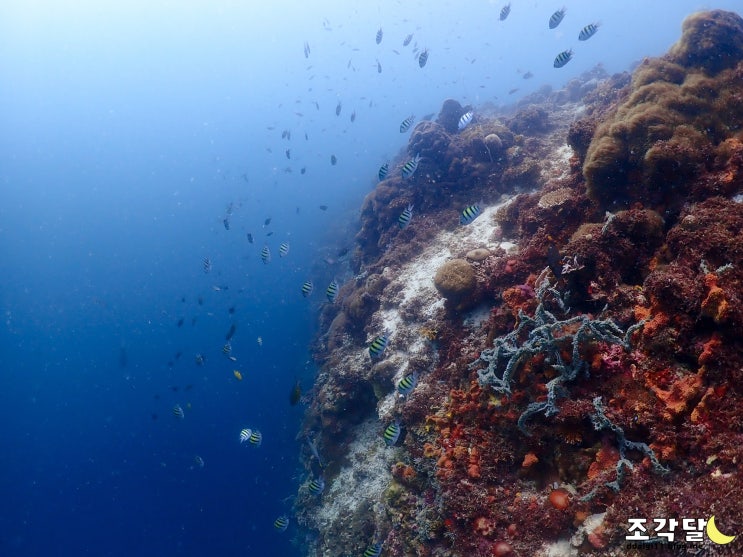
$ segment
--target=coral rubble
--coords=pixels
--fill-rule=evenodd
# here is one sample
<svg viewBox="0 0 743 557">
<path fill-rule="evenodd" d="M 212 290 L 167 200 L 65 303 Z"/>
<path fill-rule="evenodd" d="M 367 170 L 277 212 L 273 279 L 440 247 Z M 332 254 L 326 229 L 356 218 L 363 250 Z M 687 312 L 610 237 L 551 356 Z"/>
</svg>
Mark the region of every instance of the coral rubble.
<svg viewBox="0 0 743 557">
<path fill-rule="evenodd" d="M 398 165 L 421 153 L 420 168 L 409 181 L 392 171 L 364 200 L 352 278 L 322 314 L 323 332 L 313 354 L 321 367 L 304 425 L 322 456 L 307 454 L 308 479 L 322 474 L 327 486 L 319 498 L 301 487 L 296 510 L 300 524 L 310 533 L 309 556 L 356 554 L 379 542 L 384 555 L 453 556 L 644 555 L 627 541 L 630 519 L 645 519 L 652 529 L 654 518 L 708 518 L 714 514 L 723 531 L 743 535 L 743 477 L 737 472 L 743 457 L 743 242 L 743 19 L 729 12 L 713 11 L 689 16 L 680 39 L 663 58 L 645 60 L 631 76 L 590 74 L 560 91 L 545 91 L 508 113 L 478 112 L 470 125 L 460 131 L 456 122 L 469 108 L 447 99 L 436 122 L 419 122 Z M 743 537 L 723 546 L 705 537 L 689 546 L 705 555 L 743 555 Z M 479 201 L 483 211 L 471 224 L 458 225 L 462 209 Z M 383 333 L 390 343 L 378 357 L 370 358 L 368 344 Z M 416 208 L 412 221 L 404 229 L 396 225 L 399 214 L 409 203 Z M 382 433 L 393 422 L 403 426 L 398 440 L 386 443 Z M 675 555 L 673 547 L 660 547 L 653 555 Z M 396 388 L 408 376 L 415 388 Z"/>
</svg>

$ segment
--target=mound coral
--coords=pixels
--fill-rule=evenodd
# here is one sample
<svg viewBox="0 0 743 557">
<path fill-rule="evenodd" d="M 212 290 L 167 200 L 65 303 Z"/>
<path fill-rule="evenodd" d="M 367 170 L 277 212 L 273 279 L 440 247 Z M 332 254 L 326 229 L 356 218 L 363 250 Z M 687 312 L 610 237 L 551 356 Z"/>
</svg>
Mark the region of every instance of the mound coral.
<svg viewBox="0 0 743 557">
<path fill-rule="evenodd" d="M 471 298 L 475 291 L 477 284 L 474 268 L 465 260 L 461 259 L 454 259 L 444 263 L 437 271 L 433 281 L 436 288 L 447 301 L 456 309 L 461 309 L 473 303 Z"/>
<path fill-rule="evenodd" d="M 740 84 L 743 74 L 743 19 L 735 13 L 716 10 L 692 15 L 685 21 L 683 37 L 664 58 L 645 60 L 634 73 L 628 98 L 618 106 L 610 117 L 598 127 L 587 151 L 583 169 L 589 195 L 605 207 L 639 201 L 652 206 L 676 206 L 675 202 L 689 190 L 692 180 L 712 168 L 713 162 L 721 151 L 720 144 L 734 136 L 743 124 L 743 97 L 740 93 Z"/>
</svg>

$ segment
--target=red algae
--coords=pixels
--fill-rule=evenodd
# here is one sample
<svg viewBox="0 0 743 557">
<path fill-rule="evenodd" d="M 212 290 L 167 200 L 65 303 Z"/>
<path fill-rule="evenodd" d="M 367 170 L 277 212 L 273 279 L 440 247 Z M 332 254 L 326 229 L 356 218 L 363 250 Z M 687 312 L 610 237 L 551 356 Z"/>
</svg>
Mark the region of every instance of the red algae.
<svg viewBox="0 0 743 557">
<path fill-rule="evenodd" d="M 585 555 L 643 555 L 626 541 L 630 519 L 680 518 L 719 519 L 728 533 L 743 533 L 743 477 L 737 472 L 743 457 L 743 235 L 743 139 L 734 130 L 743 125 L 742 103 L 732 103 L 732 84 L 743 75 L 743 57 L 735 54 L 743 41 L 743 20 L 724 11 L 695 14 L 684 26 L 684 36 L 666 57 L 645 61 L 633 74 L 606 79 L 584 99 L 586 118 L 575 120 L 578 106 L 567 101 L 575 88 L 534 101 L 535 107 L 500 119 L 478 113 L 478 124 L 457 132 L 456 122 L 467 107 L 447 100 L 437 121 L 418 125 L 401 160 L 416 152 L 427 153 L 413 180 L 405 182 L 392 173 L 364 200 L 354 262 L 356 276 L 342 287 L 338 304 L 326 311 L 314 357 L 321 366 L 305 428 L 318 434 L 323 470 L 307 455 L 307 469 L 324 476 L 328 486 L 321 500 L 299 496 L 298 521 L 318 536 L 310 554 L 360 554 L 367 540 L 378 538 L 389 555 L 547 555 L 554 547 Z M 512 379 L 499 389 L 478 380 L 482 354 L 515 330 Z M 622 342 L 586 334 L 573 344 L 558 339 L 577 337 L 581 324 L 612 322 Z M 457 211 L 479 198 L 485 207 L 500 206 L 466 227 L 457 227 Z M 704 45 L 693 45 L 695 38 L 716 37 L 732 47 L 724 60 L 708 60 Z M 743 537 L 724 547 L 705 538 L 695 546 L 706 555 L 743 554 Z M 456 261 L 457 272 L 443 296 L 434 288 L 434 274 L 446 261 Z M 371 361 L 366 349 L 369 340 L 389 328 L 391 343 L 382 359 Z M 536 327 L 518 328 L 525 323 L 542 323 L 553 349 L 523 349 Z M 404 428 L 397 446 L 386 447 L 380 432 L 396 419 Z M 409 202 L 420 216 L 402 231 L 394 221 Z M 404 396 L 395 389 L 401 378 L 415 370 L 418 385 Z M 564 368 L 581 365 L 581 374 L 560 383 Z M 464 259 L 475 248 L 490 252 L 478 261 Z M 710 122 L 712 137 L 699 138 L 700 122 Z M 720 95 L 695 97 L 687 93 L 710 89 Z M 566 137 L 574 151 L 563 152 Z M 502 379 L 505 363 L 494 371 Z"/>
</svg>

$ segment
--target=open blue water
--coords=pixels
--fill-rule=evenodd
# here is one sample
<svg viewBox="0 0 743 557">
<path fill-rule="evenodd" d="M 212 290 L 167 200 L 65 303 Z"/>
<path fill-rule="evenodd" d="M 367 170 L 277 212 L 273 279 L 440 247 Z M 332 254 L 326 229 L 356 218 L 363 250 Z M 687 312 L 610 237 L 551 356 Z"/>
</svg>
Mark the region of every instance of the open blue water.
<svg viewBox="0 0 743 557">
<path fill-rule="evenodd" d="M 284 534 L 273 531 L 273 519 L 288 512 L 303 472 L 298 459 L 302 406 L 289 406 L 289 390 L 297 378 L 309 389 L 315 370 L 308 354 L 325 285 L 346 271 L 336 254 L 345 247 L 363 197 L 373 186 L 379 165 L 397 155 L 408 139 L 397 130 L 404 117 L 435 112 L 448 96 L 472 105 L 509 103 L 547 83 L 557 87 L 602 61 L 610 73 L 624 69 L 643 56 L 662 54 L 678 37 L 683 16 L 709 5 L 693 2 L 565 2 L 569 13 L 556 31 L 547 30 L 547 18 L 563 2 L 513 1 L 509 19 L 497 21 L 503 2 L 233 2 L 120 2 L 8 0 L 0 8 L 0 398 L 0 556 L 73 555 L 303 555 L 303 534 L 293 522 Z M 259 428 L 265 437 L 260 449 L 241 445 L 237 436 L 243 427 Z M 551 68 L 555 54 L 572 46 L 576 57 L 560 72 Z M 575 39 L 581 26 L 601 20 L 599 33 L 584 45 Z M 232 343 L 234 363 L 221 352 L 230 324 L 238 325 Z M 411 49 L 430 49 L 429 63 L 421 70 Z M 298 290 L 305 279 L 313 279 L 316 291 L 306 300 Z M 263 265 L 259 253 L 264 244 L 272 250 L 272 262 Z M 283 240 L 292 248 L 285 259 L 277 255 Z M 713 7 L 736 9 L 737 2 L 727 0 Z M 177 403 L 185 410 L 183 420 L 171 413 Z M 213 262 L 210 274 L 201 269 L 205 256 Z M 380 45 L 373 40 L 380 25 L 385 33 Z M 408 48 L 401 45 L 408 32 L 415 35 Z M 222 225 L 231 203 L 230 230 Z M 206 357 L 203 367 L 193 361 L 198 352 Z"/>
</svg>

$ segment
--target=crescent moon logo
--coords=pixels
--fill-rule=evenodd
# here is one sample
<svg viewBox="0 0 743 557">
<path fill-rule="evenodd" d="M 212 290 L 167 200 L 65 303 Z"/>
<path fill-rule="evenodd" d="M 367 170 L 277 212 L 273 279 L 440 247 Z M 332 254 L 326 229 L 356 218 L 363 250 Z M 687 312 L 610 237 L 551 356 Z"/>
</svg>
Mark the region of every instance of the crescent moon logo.
<svg viewBox="0 0 743 557">
<path fill-rule="evenodd" d="M 713 514 L 709 519 L 706 526 L 706 533 L 709 539 L 713 542 L 719 545 L 724 545 L 732 542 L 736 537 L 723 534 L 718 529 L 715 523 L 715 517 Z"/>
</svg>

